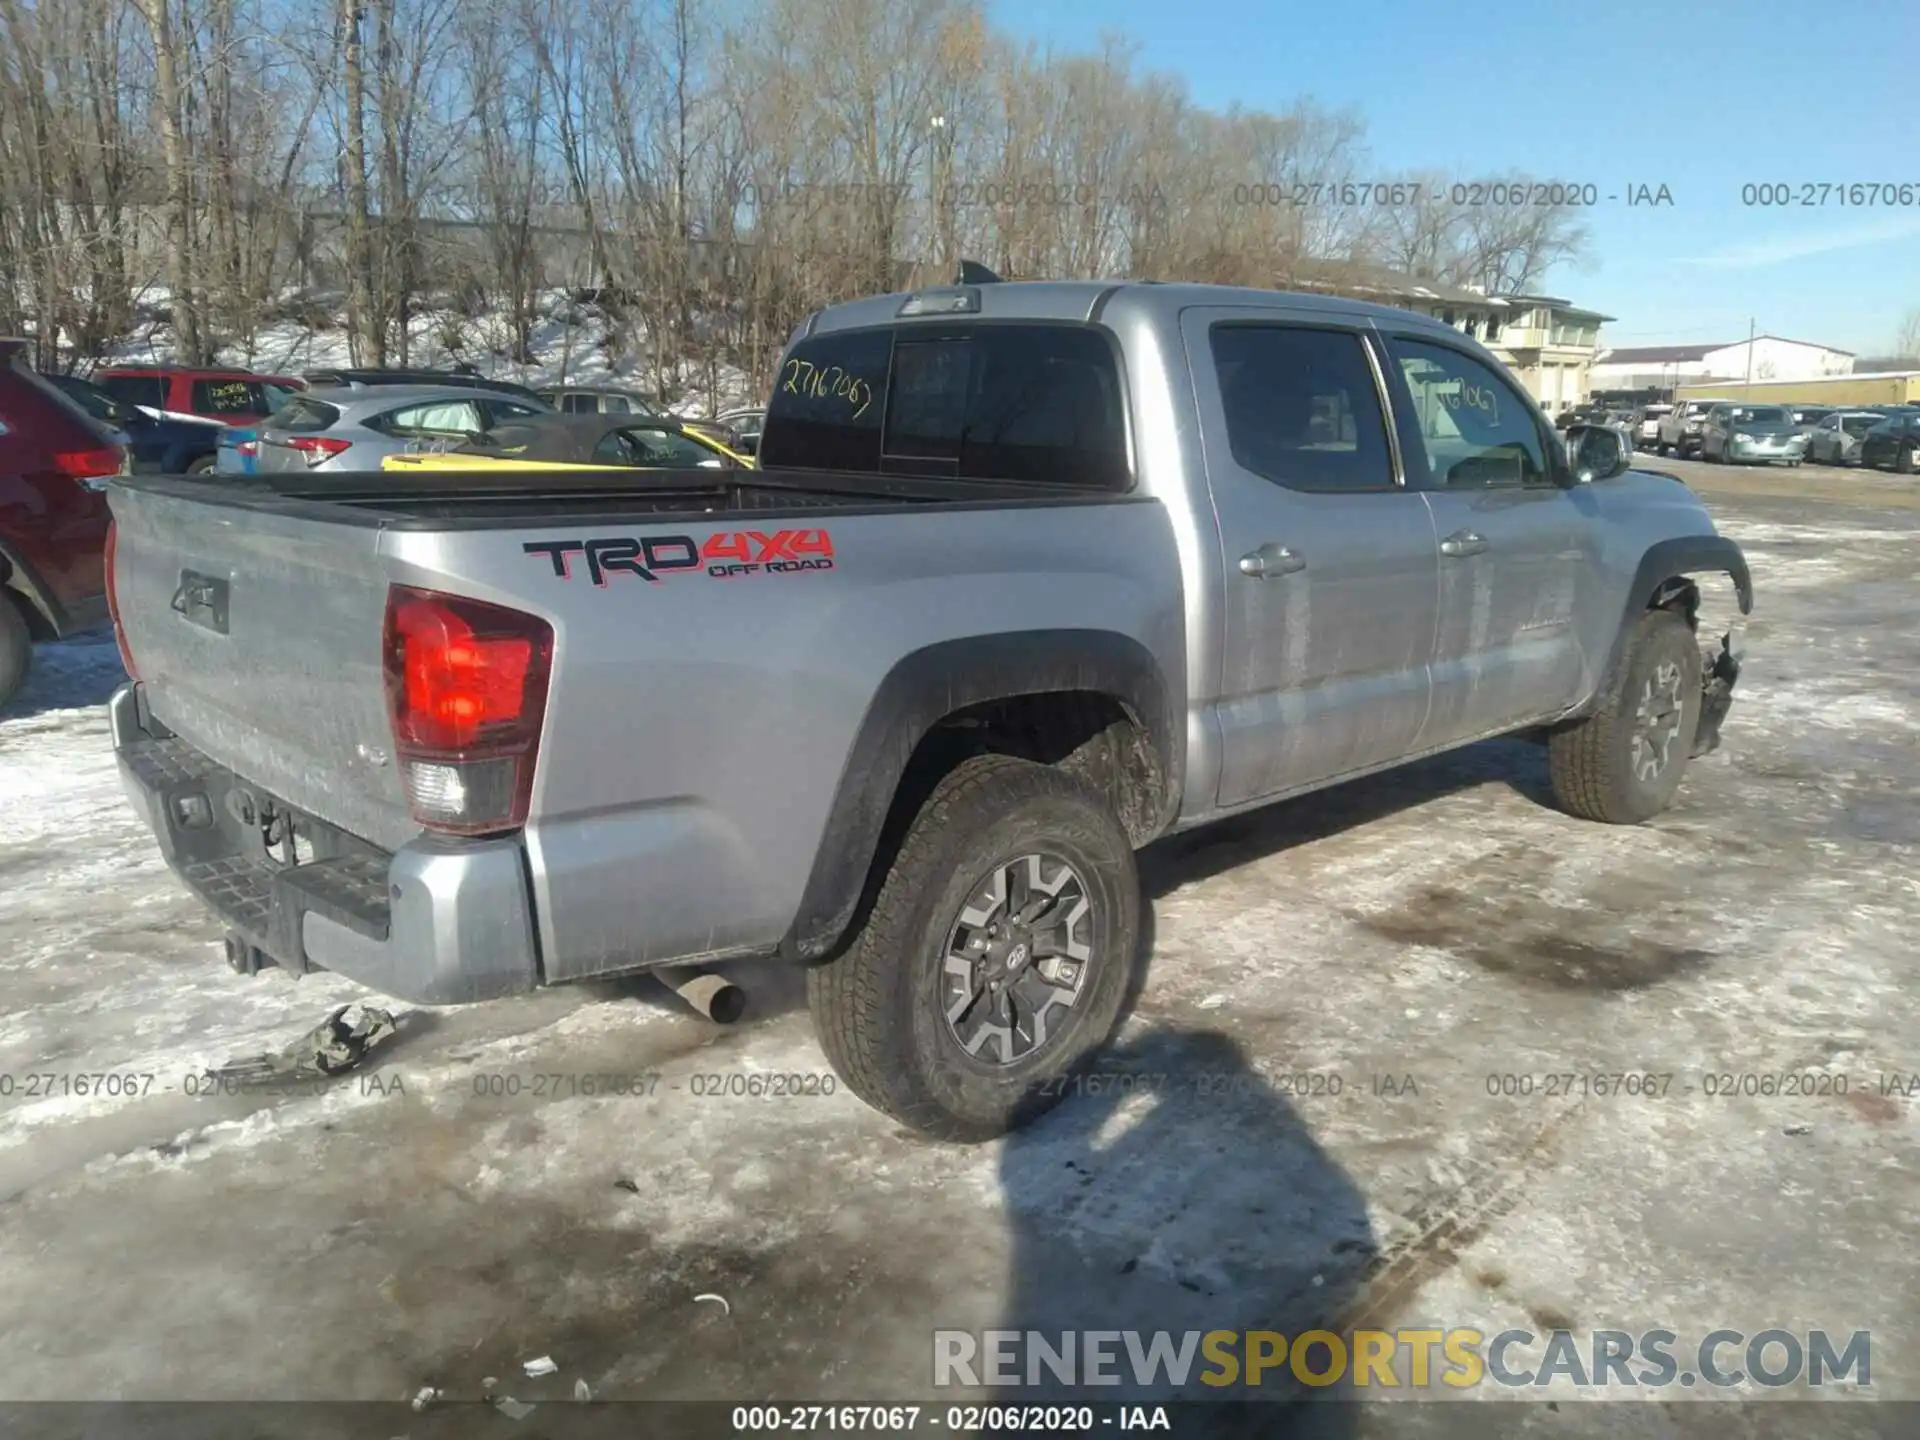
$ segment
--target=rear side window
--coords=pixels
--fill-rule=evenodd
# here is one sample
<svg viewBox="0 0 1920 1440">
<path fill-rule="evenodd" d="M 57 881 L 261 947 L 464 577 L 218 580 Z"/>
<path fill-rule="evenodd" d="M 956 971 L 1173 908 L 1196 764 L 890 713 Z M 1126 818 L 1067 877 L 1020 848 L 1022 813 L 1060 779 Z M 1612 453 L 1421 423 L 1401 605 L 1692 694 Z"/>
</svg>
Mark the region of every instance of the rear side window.
<svg viewBox="0 0 1920 1440">
<path fill-rule="evenodd" d="M 389 412 L 380 418 L 376 427 L 393 434 L 464 435 L 483 432 L 486 428 L 477 403 L 463 400 L 446 400 L 408 406 Z"/>
<path fill-rule="evenodd" d="M 1354 333 L 1262 324 L 1224 324 L 1213 327 L 1210 340 L 1233 458 L 1240 466 L 1288 488 L 1309 491 L 1363 491 L 1395 488 L 1377 385 L 1360 337 Z"/>
<path fill-rule="evenodd" d="M 953 329 L 919 327 L 829 335 L 801 342 L 789 356 L 776 380 L 762 445 L 763 464 L 1060 484 L 1096 490 L 1124 490 L 1129 482 L 1124 406 L 1114 349 L 1102 332 L 1082 326 L 977 324 Z"/>
<path fill-rule="evenodd" d="M 572 414 L 593 414 L 598 412 L 597 397 L 590 394 L 571 393 L 564 396 L 563 413 Z"/>
<path fill-rule="evenodd" d="M 127 404 L 159 409 L 167 408 L 166 382 L 160 377 L 111 376 L 101 378 L 98 383 L 117 399 Z"/>
<path fill-rule="evenodd" d="M 258 415 L 270 409 L 261 386 L 256 382 L 237 379 L 194 380 L 192 387 L 192 407 L 196 413 L 210 415 Z"/>
</svg>

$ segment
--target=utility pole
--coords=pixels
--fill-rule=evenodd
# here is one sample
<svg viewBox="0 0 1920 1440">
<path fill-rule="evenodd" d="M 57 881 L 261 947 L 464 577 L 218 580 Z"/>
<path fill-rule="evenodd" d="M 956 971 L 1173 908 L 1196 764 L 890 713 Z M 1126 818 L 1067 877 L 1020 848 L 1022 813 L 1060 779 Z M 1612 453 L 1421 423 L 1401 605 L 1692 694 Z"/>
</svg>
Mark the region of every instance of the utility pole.
<svg viewBox="0 0 1920 1440">
<path fill-rule="evenodd" d="M 1753 345 L 1755 337 L 1755 319 L 1750 317 L 1749 339 L 1746 349 L 1746 377 L 1745 384 L 1749 392 L 1752 381 L 1753 359 Z M 1751 398 L 1749 394 L 1746 398 Z"/>
<path fill-rule="evenodd" d="M 953 252 L 953 231 L 951 207 L 951 136 L 946 115 L 940 114 L 930 117 L 930 127 L 934 130 L 935 168 L 933 200 L 938 261 L 943 284 L 949 282 L 957 267 Z"/>
</svg>

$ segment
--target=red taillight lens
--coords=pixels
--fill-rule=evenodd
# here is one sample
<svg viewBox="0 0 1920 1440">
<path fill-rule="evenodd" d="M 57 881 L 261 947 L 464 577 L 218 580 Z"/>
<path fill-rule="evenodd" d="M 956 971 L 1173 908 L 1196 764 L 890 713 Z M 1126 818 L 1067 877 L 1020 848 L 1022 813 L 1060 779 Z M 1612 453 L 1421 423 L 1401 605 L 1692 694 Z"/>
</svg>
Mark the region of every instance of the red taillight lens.
<svg viewBox="0 0 1920 1440">
<path fill-rule="evenodd" d="M 295 436 L 287 439 L 284 443 L 303 454 L 309 467 L 315 466 L 342 453 L 349 448 L 352 442 L 335 438 L 312 436 Z"/>
<path fill-rule="evenodd" d="M 53 456 L 54 465 L 60 472 L 77 480 L 113 476 L 121 473 L 123 453 L 117 446 L 97 449 L 57 452 Z"/>
<path fill-rule="evenodd" d="M 115 571 L 117 543 L 117 526 L 110 517 L 105 540 L 103 562 L 106 598 L 117 646 L 127 675 L 134 680 L 139 679 L 123 627 L 118 603 Z"/>
<path fill-rule="evenodd" d="M 397 585 L 390 590 L 385 625 L 385 681 L 396 750 L 414 817 L 423 826 L 458 834 L 482 834 L 518 828 L 526 818 L 551 665 L 554 633 L 543 619 L 496 605 Z"/>
</svg>

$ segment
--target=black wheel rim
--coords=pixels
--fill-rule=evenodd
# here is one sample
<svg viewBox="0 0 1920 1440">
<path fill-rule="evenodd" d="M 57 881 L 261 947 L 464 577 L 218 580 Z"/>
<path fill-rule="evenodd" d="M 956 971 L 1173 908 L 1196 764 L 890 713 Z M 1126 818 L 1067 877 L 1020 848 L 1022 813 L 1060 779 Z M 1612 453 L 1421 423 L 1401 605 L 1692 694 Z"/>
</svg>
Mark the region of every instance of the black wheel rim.
<svg viewBox="0 0 1920 1440">
<path fill-rule="evenodd" d="M 1083 994 L 1095 959 L 1091 946 L 1095 914 L 1088 886 L 1073 865 L 1058 856 L 1030 852 L 998 864 L 976 882 L 949 931 L 942 959 L 941 1002 L 945 1024 L 954 1041 L 977 1062 L 1000 1068 L 1022 1063 L 1057 1043 Z"/>
</svg>

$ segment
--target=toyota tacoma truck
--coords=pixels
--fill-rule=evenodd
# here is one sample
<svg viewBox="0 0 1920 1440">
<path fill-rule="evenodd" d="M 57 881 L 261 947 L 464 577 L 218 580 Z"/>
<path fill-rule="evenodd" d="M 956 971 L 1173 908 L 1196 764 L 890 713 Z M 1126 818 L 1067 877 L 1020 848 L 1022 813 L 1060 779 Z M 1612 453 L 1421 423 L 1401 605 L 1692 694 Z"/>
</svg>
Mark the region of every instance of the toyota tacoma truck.
<svg viewBox="0 0 1920 1440">
<path fill-rule="evenodd" d="M 1166 834 L 1496 735 L 1543 738 L 1559 803 L 1586 820 L 1634 824 L 1667 807 L 1690 759 L 1715 744 L 1738 673 L 1738 615 L 1708 626 L 1699 579 L 1716 575 L 1751 610 L 1749 567 L 1689 488 L 1670 476 L 1631 469 L 1616 430 L 1579 426 L 1563 438 L 1488 352 L 1450 327 L 1401 310 L 1320 297 L 1170 283 L 972 283 L 858 300 L 814 313 L 792 337 L 772 386 L 759 471 L 533 476 L 500 472 L 121 479 L 111 487 L 113 604 L 131 682 L 111 700 L 112 731 L 127 789 L 173 867 L 230 929 L 243 968 L 327 969 L 414 1003 L 462 1003 L 636 970 L 778 955 L 805 966 L 818 1039 L 849 1088 L 886 1113 L 937 1137 L 985 1139 L 1044 1109 L 1117 1024 L 1142 937 L 1135 849 Z"/>
</svg>

